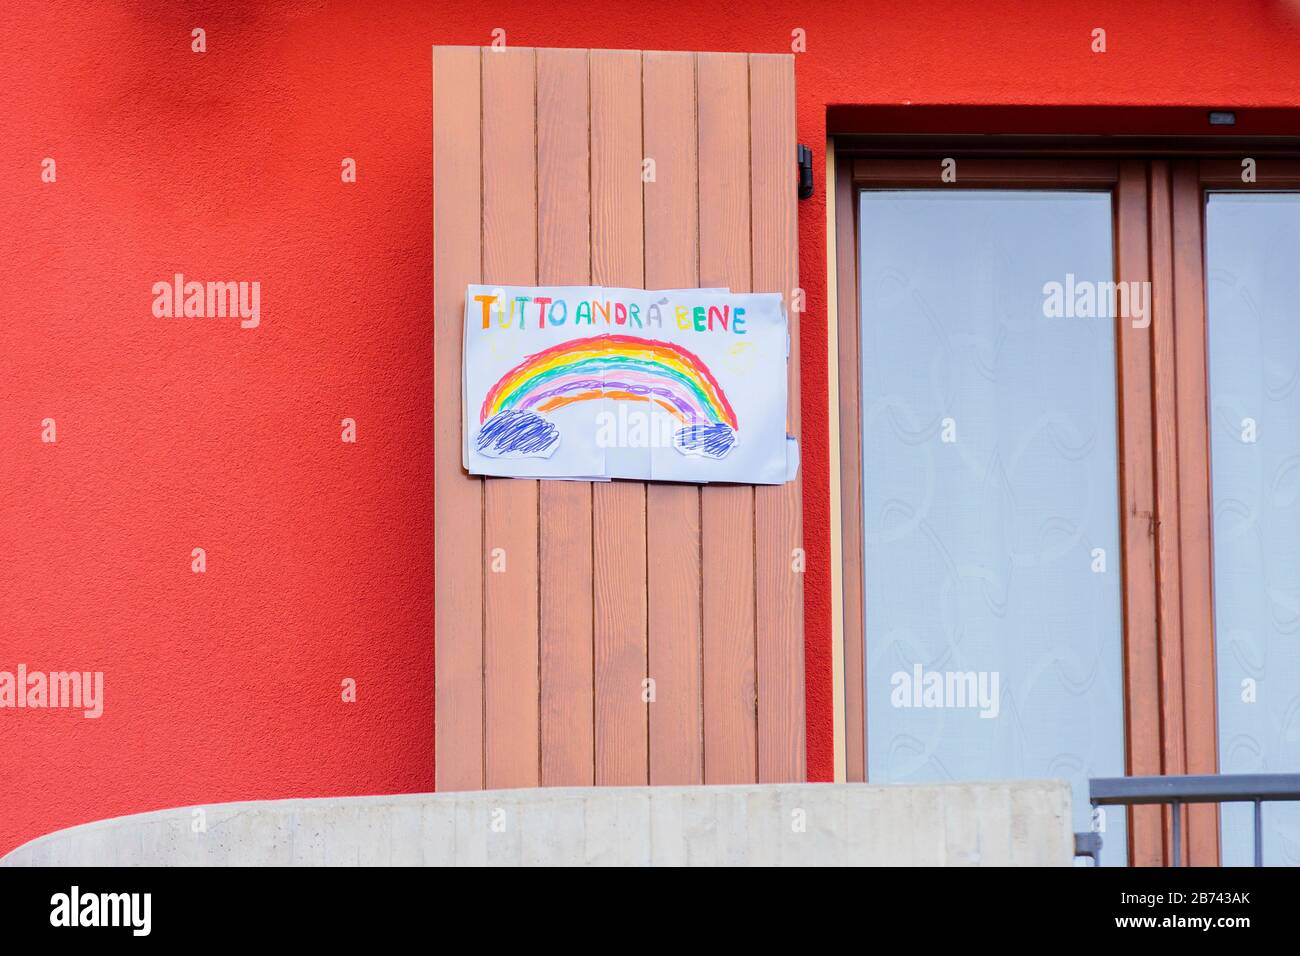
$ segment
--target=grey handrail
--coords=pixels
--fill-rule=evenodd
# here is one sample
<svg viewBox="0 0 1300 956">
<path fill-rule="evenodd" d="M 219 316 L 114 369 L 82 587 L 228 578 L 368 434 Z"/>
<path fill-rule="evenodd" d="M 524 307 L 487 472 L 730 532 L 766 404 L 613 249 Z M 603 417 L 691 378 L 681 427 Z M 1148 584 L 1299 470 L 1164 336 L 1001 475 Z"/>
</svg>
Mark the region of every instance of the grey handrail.
<svg viewBox="0 0 1300 956">
<path fill-rule="evenodd" d="M 1181 866 L 1182 804 L 1198 803 L 1250 802 L 1254 804 L 1254 866 L 1262 866 L 1262 803 L 1270 801 L 1300 801 L 1300 774 L 1216 774 L 1210 775 L 1139 776 L 1128 777 L 1094 778 L 1089 780 L 1089 799 L 1092 806 L 1170 804 L 1172 808 L 1173 866 Z"/>
</svg>

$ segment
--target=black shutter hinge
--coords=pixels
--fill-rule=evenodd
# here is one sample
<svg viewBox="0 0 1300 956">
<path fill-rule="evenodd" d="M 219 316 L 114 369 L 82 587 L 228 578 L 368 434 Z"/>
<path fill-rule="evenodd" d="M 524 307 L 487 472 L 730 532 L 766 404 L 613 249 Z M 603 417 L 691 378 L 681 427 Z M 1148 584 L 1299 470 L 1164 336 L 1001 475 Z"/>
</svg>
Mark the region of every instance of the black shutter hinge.
<svg viewBox="0 0 1300 956">
<path fill-rule="evenodd" d="M 798 199 L 803 200 L 811 198 L 814 192 L 814 184 L 812 162 L 812 150 L 807 146 L 799 144 L 797 148 L 798 182 Z"/>
</svg>

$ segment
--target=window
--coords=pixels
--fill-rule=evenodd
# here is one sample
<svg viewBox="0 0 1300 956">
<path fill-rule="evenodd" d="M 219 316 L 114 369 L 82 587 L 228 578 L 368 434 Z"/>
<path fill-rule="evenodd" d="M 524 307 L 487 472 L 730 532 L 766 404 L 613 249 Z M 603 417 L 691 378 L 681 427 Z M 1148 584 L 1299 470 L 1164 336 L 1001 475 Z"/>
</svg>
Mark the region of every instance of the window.
<svg viewBox="0 0 1300 956">
<path fill-rule="evenodd" d="M 866 149 L 837 153 L 835 193 L 847 778 L 885 782 L 1060 777 L 1074 786 L 1075 829 L 1102 828 L 1104 864 L 1170 862 L 1170 810 L 1150 806 L 1091 820 L 1086 779 L 1097 776 L 1294 771 L 1300 767 L 1300 273 L 1290 261 L 1300 241 L 1300 164 L 1285 158 L 1259 159 L 1258 181 L 1242 184 L 1239 160 L 1111 157 L 1082 149 L 1074 156 L 958 154 L 955 181 L 943 181 L 946 153 L 913 160 Z M 1185 863 L 1249 862 L 1250 808 L 1186 807 Z M 1279 803 L 1265 808 L 1266 862 L 1300 864 L 1300 815 Z"/>
<path fill-rule="evenodd" d="M 1218 698 L 1218 758 L 1222 772 L 1293 771 L 1300 763 L 1300 272 L 1295 261 L 1300 244 L 1300 192 L 1209 192 L 1205 214 L 1215 632 Z M 1300 865 L 1300 808 L 1288 802 L 1264 807 L 1264 862 L 1268 865 Z M 1234 805 L 1223 808 L 1223 862 L 1247 865 L 1251 860 L 1252 815 L 1250 805 Z"/>
</svg>

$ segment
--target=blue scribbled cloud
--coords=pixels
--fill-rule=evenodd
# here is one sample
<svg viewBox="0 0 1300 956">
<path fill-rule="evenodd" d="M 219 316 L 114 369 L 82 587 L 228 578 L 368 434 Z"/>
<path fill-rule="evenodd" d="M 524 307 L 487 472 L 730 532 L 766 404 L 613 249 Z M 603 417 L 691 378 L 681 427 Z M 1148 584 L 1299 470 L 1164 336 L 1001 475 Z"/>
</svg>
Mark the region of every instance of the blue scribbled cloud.
<svg viewBox="0 0 1300 956">
<path fill-rule="evenodd" d="M 725 457 L 735 443 L 735 431 L 725 422 L 705 425 L 689 425 L 678 430 L 674 436 L 674 445 L 679 452 L 685 455 L 706 457 L 717 459 Z"/>
<path fill-rule="evenodd" d="M 559 428 L 553 423 L 535 412 L 509 409 L 501 412 L 486 421 L 481 427 L 476 438 L 477 451 L 486 456 L 496 458 L 549 458 L 557 448 L 560 440 Z"/>
</svg>

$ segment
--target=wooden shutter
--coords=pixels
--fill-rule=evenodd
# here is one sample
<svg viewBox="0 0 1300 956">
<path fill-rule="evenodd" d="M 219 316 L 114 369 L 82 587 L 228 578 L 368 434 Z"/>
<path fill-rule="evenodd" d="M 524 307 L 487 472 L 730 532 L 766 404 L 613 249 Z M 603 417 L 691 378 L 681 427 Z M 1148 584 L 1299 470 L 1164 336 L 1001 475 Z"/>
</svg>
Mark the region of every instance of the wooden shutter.
<svg viewBox="0 0 1300 956">
<path fill-rule="evenodd" d="M 784 55 L 439 47 L 433 50 L 435 393 L 436 780 L 440 790 L 539 786 L 770 782 L 805 780 L 804 690 L 801 481 L 778 486 L 707 486 L 630 482 L 585 483 L 472 478 L 462 469 L 461 360 L 464 297 L 467 283 L 600 285 L 655 288 L 725 285 L 736 291 L 781 291 L 788 305 L 798 284 L 793 57 Z M 798 314 L 791 309 L 790 433 L 799 434 Z M 642 700 L 645 678 L 654 679 L 654 702 Z"/>
</svg>

